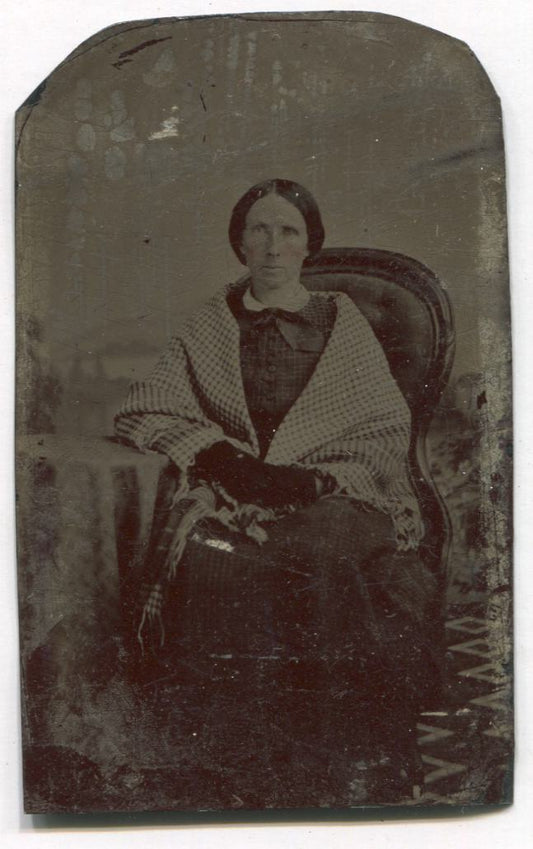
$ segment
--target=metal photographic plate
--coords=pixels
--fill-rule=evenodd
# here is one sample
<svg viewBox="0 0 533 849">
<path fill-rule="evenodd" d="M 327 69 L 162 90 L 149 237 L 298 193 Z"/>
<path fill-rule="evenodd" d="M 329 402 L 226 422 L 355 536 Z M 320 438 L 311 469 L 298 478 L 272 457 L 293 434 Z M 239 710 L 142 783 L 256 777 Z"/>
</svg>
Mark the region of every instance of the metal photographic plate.
<svg viewBox="0 0 533 849">
<path fill-rule="evenodd" d="M 392 806 L 461 810 L 512 802 L 511 363 L 504 152 L 500 101 L 482 65 L 465 43 L 413 22 L 369 11 L 230 15 L 133 21 L 106 28 L 76 48 L 28 98 L 17 112 L 17 440 L 18 562 L 25 810 L 29 813 L 339 809 Z"/>
</svg>

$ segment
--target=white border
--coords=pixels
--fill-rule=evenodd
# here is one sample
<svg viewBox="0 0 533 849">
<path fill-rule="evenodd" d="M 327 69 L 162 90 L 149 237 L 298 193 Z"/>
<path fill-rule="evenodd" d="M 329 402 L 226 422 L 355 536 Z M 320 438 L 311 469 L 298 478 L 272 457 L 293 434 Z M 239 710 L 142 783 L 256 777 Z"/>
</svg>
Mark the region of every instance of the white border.
<svg viewBox="0 0 533 849">
<path fill-rule="evenodd" d="M 0 37 L 3 59 L 1 129 L 3 191 L 0 196 L 0 232 L 2 264 L 0 298 L 0 368 L 3 375 L 0 445 L 5 452 L 0 500 L 2 568 L 2 637 L 0 641 L 0 839 L 6 849 L 39 841 L 42 847 L 146 846 L 155 847 L 246 847 L 263 849 L 274 842 L 283 848 L 361 846 L 417 849 L 428 844 L 434 849 L 451 846 L 490 849 L 528 846 L 533 834 L 533 742 L 526 725 L 533 715 L 533 584 L 532 580 L 533 524 L 530 517 L 533 505 L 532 466 L 528 427 L 533 407 L 529 364 L 533 358 L 533 283 L 530 259 L 532 182 L 533 140 L 532 94 L 533 64 L 533 3 L 529 0 L 433 0 L 432 4 L 421 0 L 368 0 L 363 9 L 401 16 L 442 31 L 467 42 L 487 70 L 502 100 L 507 151 L 514 345 L 516 484 L 516 608 L 517 710 L 518 725 L 515 806 L 486 815 L 441 820 L 425 819 L 385 822 L 358 823 L 279 825 L 199 826 L 117 829 L 33 830 L 31 818 L 21 814 L 19 714 L 12 460 L 13 276 L 12 238 L 13 170 L 12 165 L 13 113 L 28 95 L 76 45 L 106 26 L 122 21 L 171 16 L 262 11 L 321 11 L 328 7 L 325 2 L 268 2 L 161 0 L 4 0 Z M 339 1 L 329 8 L 337 10 L 358 10 L 358 5 Z"/>
</svg>

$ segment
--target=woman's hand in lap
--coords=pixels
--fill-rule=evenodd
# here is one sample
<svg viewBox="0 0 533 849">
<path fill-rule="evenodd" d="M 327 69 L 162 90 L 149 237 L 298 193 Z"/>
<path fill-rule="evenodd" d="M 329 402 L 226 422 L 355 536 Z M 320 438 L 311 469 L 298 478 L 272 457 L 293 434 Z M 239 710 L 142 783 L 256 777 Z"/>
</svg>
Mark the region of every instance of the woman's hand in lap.
<svg viewBox="0 0 533 849">
<path fill-rule="evenodd" d="M 194 471 L 196 478 L 218 483 L 234 498 L 240 503 L 250 503 L 269 508 L 281 508 L 289 506 L 302 506 L 313 503 L 321 493 L 323 488 L 314 472 L 300 467 L 274 465 L 263 461 L 237 449 L 228 442 L 219 442 L 201 452 L 197 456 Z"/>
</svg>

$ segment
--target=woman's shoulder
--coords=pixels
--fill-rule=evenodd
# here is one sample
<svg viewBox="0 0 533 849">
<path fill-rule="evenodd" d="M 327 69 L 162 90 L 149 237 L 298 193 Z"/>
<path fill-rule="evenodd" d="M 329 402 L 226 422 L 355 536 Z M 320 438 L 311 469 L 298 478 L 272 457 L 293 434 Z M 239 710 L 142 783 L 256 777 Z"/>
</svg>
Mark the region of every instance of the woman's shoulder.
<svg viewBox="0 0 533 849">
<path fill-rule="evenodd" d="M 336 292 L 330 292 L 320 293 L 321 295 L 331 297 L 336 309 L 335 330 L 336 334 L 351 334 L 356 333 L 361 342 L 370 345 L 378 344 L 372 324 L 366 314 L 347 293 L 338 291 Z"/>
<path fill-rule="evenodd" d="M 317 292 L 310 292 L 310 298 L 308 303 L 302 312 L 304 313 L 309 321 L 323 331 L 328 333 L 332 331 L 337 315 L 337 305 L 333 293 Z"/>
</svg>

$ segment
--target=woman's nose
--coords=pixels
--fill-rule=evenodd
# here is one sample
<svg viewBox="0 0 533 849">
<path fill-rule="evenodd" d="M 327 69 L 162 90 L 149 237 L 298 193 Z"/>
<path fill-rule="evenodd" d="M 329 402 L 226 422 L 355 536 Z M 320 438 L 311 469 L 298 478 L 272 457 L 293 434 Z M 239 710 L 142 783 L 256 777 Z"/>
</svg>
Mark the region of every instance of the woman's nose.
<svg viewBox="0 0 533 849">
<path fill-rule="evenodd" d="M 268 233 L 267 245 L 267 249 L 268 253 L 274 255 L 278 254 L 279 250 L 279 236 L 274 232 Z"/>
</svg>

